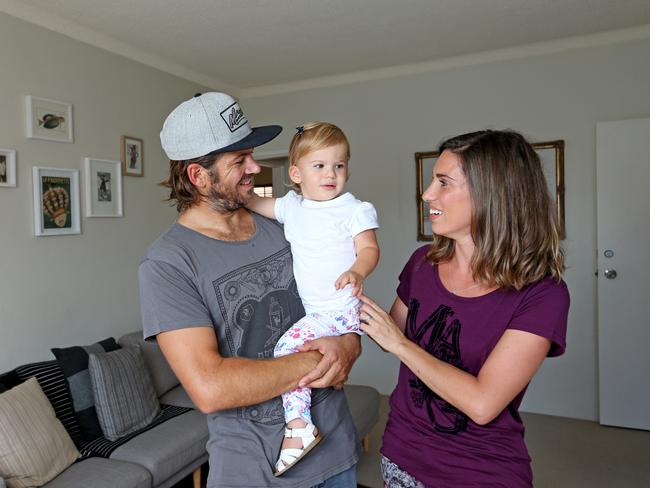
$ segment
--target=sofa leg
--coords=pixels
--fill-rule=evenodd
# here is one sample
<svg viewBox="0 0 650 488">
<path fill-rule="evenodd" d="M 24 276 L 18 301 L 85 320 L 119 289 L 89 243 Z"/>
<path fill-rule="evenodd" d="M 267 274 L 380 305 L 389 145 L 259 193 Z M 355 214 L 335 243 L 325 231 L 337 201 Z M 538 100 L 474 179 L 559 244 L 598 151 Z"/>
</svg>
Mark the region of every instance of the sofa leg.
<svg viewBox="0 0 650 488">
<path fill-rule="evenodd" d="M 363 436 L 362 443 L 363 451 L 365 452 L 369 452 L 369 434 L 364 437 Z"/>
<path fill-rule="evenodd" d="M 195 470 L 194 470 L 192 474 L 193 480 L 193 488 L 201 488 L 201 466 L 200 466 Z"/>
</svg>

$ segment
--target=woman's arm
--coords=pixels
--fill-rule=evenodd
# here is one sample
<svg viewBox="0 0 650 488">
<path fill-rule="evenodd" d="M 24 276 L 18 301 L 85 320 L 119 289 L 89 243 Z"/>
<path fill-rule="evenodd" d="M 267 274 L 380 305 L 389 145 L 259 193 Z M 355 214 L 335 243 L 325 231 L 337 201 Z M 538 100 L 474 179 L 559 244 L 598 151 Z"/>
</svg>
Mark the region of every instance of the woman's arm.
<svg viewBox="0 0 650 488">
<path fill-rule="evenodd" d="M 495 419 L 531 380 L 548 353 L 551 344 L 549 340 L 531 333 L 517 330 L 506 330 L 487 359 L 477 377 L 436 358 L 405 337 L 403 324 L 398 325 L 392 317 L 395 309 L 395 318 L 405 317 L 406 305 L 398 298 L 401 305 L 394 304 L 390 315 L 383 310 L 371 299 L 363 296 L 364 303 L 361 308 L 362 329 L 384 349 L 394 354 L 419 378 L 434 392 L 463 412 L 477 424 L 484 425 Z"/>
<path fill-rule="evenodd" d="M 352 294 L 355 296 L 361 295 L 363 288 L 363 282 L 367 277 L 375 268 L 379 260 L 380 253 L 374 228 L 358 233 L 353 239 L 356 256 L 356 260 L 350 268 L 339 276 L 335 282 L 335 288 L 338 290 L 344 288 L 347 284 L 351 284 L 353 288 Z"/>
<path fill-rule="evenodd" d="M 254 193 L 252 197 L 246 205 L 247 208 L 263 216 L 271 219 L 275 219 L 275 198 L 269 197 L 261 197 Z"/>
</svg>

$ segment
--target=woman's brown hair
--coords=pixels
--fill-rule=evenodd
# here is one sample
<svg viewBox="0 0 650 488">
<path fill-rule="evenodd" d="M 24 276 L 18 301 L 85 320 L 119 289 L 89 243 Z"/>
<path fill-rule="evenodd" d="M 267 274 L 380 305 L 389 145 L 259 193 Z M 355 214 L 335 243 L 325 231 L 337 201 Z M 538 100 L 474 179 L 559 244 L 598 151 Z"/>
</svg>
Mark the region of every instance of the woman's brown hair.
<svg viewBox="0 0 650 488">
<path fill-rule="evenodd" d="M 471 233 L 475 248 L 471 263 L 474 280 L 491 286 L 519 289 L 549 276 L 559 280 L 565 269 L 564 254 L 560 244 L 560 231 L 554 206 L 544 176 L 540 160 L 533 148 L 520 133 L 512 131 L 485 130 L 461 135 L 443 141 L 439 148 L 440 153 L 448 149 L 460 158 L 461 166 L 468 183 L 473 208 L 472 213 Z M 426 256 L 432 263 L 448 261 L 454 254 L 455 244 L 453 240 L 436 234 Z"/>
</svg>

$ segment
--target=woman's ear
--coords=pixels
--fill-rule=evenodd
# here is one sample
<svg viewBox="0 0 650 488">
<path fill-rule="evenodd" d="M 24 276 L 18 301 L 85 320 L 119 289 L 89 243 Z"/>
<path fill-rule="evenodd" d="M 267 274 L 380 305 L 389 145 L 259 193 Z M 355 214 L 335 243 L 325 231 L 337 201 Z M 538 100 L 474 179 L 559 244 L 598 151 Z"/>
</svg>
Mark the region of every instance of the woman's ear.
<svg viewBox="0 0 650 488">
<path fill-rule="evenodd" d="M 291 165 L 288 170 L 289 176 L 292 182 L 296 184 L 300 184 L 302 180 L 301 179 L 300 172 L 299 168 L 295 165 Z"/>
</svg>

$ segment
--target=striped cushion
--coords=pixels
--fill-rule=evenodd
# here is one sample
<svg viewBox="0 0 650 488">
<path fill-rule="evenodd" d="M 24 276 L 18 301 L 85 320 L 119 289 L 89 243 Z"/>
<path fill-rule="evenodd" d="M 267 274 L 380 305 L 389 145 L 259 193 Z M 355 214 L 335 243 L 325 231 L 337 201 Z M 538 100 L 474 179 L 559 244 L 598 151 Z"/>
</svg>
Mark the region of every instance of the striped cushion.
<svg viewBox="0 0 650 488">
<path fill-rule="evenodd" d="M 153 386 L 150 375 L 145 366 L 139 346 L 131 346 L 111 352 L 97 353 L 89 353 L 89 369 L 98 419 L 105 437 L 110 440 L 115 440 L 122 436 L 136 431 L 151 423 L 160 412 L 160 405 Z"/>
<path fill-rule="evenodd" d="M 0 395 L 0 477 L 5 478 L 9 487 L 18 488 L 39 486 L 48 482 L 64 470 L 79 457 L 79 453 L 62 424 L 56 417 L 52 407 L 35 378 L 29 380 Z"/>
<path fill-rule="evenodd" d="M 64 375 L 56 360 L 28 364 L 17 367 L 14 371 L 22 383 L 32 377 L 36 377 L 43 391 L 53 407 L 57 417 L 61 422 L 77 447 L 81 445 L 82 439 L 82 435 L 73 410 L 72 401 Z"/>
</svg>

